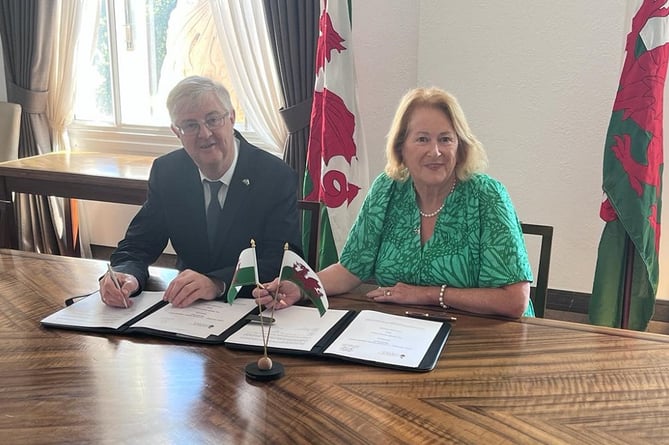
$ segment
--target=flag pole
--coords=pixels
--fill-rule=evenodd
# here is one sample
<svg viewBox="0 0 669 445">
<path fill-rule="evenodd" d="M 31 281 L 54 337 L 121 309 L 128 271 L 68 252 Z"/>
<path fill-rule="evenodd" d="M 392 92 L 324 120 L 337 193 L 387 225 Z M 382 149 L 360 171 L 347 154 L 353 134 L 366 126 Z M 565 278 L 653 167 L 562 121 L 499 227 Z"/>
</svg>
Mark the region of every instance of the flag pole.
<svg viewBox="0 0 669 445">
<path fill-rule="evenodd" d="M 625 267 L 623 277 L 623 292 L 621 306 L 621 318 L 620 327 L 623 329 L 628 329 L 631 301 L 631 294 L 633 278 L 634 254 L 633 250 L 634 246 L 627 232 L 625 233 L 624 250 L 624 265 Z"/>
</svg>

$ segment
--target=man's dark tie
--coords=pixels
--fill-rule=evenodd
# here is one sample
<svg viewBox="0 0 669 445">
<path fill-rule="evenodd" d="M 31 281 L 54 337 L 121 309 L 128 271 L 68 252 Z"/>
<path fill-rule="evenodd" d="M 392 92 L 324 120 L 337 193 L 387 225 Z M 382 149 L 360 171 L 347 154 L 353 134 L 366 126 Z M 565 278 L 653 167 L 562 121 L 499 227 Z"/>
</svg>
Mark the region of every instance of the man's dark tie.
<svg viewBox="0 0 669 445">
<path fill-rule="evenodd" d="M 221 211 L 221 208 L 218 196 L 219 191 L 223 183 L 219 181 L 210 181 L 205 179 L 204 181 L 208 186 L 210 193 L 210 201 L 208 205 L 206 214 L 207 218 L 207 229 L 210 245 L 213 245 L 214 241 L 218 219 Z"/>
</svg>

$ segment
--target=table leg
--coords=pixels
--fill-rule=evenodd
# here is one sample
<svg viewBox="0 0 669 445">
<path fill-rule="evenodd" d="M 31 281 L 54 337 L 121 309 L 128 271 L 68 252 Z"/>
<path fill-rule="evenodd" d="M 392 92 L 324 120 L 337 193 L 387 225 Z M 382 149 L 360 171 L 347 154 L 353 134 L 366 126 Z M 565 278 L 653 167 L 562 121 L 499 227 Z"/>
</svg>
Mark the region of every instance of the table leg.
<svg viewBox="0 0 669 445">
<path fill-rule="evenodd" d="M 78 232 L 78 227 L 75 228 L 75 217 L 77 221 L 78 226 L 78 213 L 76 210 L 76 199 L 63 198 L 65 232 L 64 237 L 65 250 L 62 255 L 80 257 L 80 248 Z"/>
<path fill-rule="evenodd" d="M 0 178 L 0 247 L 5 248 L 18 249 L 18 230 L 12 195 L 7 186 L 4 178 Z"/>
</svg>

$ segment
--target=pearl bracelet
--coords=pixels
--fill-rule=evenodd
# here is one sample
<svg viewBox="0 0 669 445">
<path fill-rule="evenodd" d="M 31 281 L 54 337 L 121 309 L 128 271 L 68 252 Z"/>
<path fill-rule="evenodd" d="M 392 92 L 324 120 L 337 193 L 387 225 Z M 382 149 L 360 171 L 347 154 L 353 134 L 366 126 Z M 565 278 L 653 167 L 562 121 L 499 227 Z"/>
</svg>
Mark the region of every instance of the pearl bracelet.
<svg viewBox="0 0 669 445">
<path fill-rule="evenodd" d="M 439 305 L 440 305 L 442 309 L 446 310 L 449 309 L 449 306 L 444 303 L 444 296 L 445 290 L 447 287 L 447 285 L 446 284 L 442 284 L 439 293 Z"/>
</svg>

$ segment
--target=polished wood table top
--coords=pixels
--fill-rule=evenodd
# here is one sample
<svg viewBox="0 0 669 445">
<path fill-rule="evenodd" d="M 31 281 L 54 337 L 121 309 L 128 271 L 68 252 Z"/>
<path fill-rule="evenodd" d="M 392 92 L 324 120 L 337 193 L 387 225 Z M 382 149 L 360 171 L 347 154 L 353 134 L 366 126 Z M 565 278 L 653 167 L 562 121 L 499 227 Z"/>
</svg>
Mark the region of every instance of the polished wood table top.
<svg viewBox="0 0 669 445">
<path fill-rule="evenodd" d="M 4 443 L 105 443 L 318 444 L 473 443 L 652 444 L 669 443 L 669 340 L 667 336 L 539 319 L 508 320 L 459 314 L 436 368 L 432 372 L 418 373 L 352 364 L 344 361 L 281 355 L 272 355 L 285 366 L 285 377 L 265 384 L 244 379 L 244 366 L 259 357 L 257 353 L 156 338 L 89 334 L 41 327 L 39 320 L 61 308 L 66 298 L 95 291 L 105 262 L 0 249 L 0 440 Z M 332 307 L 374 309 L 401 314 L 405 307 L 369 303 L 358 293 L 329 299 Z M 152 268 L 155 286 L 165 285 L 175 271 Z"/>
<path fill-rule="evenodd" d="M 88 152 L 55 152 L 0 163 L 0 203 L 11 203 L 15 192 L 125 204 L 142 205 L 146 199 L 150 169 L 155 157 L 140 155 Z M 0 210 L 1 224 L 0 247 L 18 248 L 18 231 L 13 206 L 4 204 Z M 77 257 L 76 242 L 71 238 L 72 228 L 69 201 L 65 200 L 65 245 L 63 254 Z"/>
<path fill-rule="evenodd" d="M 89 152 L 57 152 L 0 163 L 0 180 L 5 183 L 5 193 L 13 191 L 18 192 L 120 203 L 141 205 L 145 201 L 149 174 L 155 156 Z"/>
</svg>

